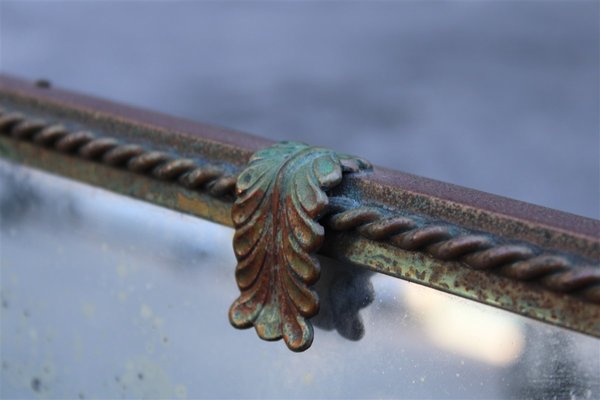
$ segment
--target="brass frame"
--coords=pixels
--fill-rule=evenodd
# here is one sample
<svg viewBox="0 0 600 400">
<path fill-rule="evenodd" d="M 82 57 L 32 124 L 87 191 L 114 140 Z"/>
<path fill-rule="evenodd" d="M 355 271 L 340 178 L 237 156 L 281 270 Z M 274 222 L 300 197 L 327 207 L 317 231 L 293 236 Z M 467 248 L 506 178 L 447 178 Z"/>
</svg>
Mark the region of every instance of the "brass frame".
<svg viewBox="0 0 600 400">
<path fill-rule="evenodd" d="M 322 221 L 326 227 L 325 241 L 320 253 L 340 260 L 600 338 L 600 221 L 594 220 L 375 166 L 371 173 L 349 174 L 340 185 L 330 190 L 331 203 Z M 255 152 L 274 143 L 265 139 L 167 116 L 3 76 L 0 80 L 0 157 L 229 226 L 234 226 L 231 217 L 235 179 Z"/>
</svg>

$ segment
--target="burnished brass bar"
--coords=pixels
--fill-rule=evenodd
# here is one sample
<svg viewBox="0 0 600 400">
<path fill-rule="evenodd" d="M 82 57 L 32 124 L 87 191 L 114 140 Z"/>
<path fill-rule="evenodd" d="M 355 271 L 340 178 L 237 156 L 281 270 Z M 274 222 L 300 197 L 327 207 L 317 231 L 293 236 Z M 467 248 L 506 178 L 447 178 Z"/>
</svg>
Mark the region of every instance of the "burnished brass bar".
<svg viewBox="0 0 600 400">
<path fill-rule="evenodd" d="M 322 221 L 326 229 L 322 254 L 387 274 L 563 327 L 600 337 L 600 221 L 585 218 L 374 166 L 372 171 L 349 175 L 328 193 L 331 199 L 329 210 Z M 71 93 L 4 76 L 0 80 L 0 157 L 232 227 L 231 214 L 235 179 L 254 152 L 274 144 L 268 140 Z"/>
</svg>

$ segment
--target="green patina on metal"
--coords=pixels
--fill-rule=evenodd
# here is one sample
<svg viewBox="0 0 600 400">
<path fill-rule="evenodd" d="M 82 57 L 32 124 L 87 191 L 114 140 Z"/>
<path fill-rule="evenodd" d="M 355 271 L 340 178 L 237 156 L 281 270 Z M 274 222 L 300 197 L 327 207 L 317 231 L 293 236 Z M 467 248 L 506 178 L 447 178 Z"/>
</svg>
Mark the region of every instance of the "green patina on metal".
<svg viewBox="0 0 600 400">
<path fill-rule="evenodd" d="M 326 227 L 325 243 L 318 253 L 544 321 L 600 337 L 600 236 L 600 222 L 378 167 L 368 174 L 350 174 L 328 192 L 329 200 L 321 223 Z M 268 140 L 144 111 L 54 89 L 39 89 L 26 82 L 0 76 L 0 157 L 233 227 L 231 213 L 237 177 L 255 152 L 273 144 Z M 342 167 L 353 159 L 337 156 Z M 286 202 L 277 203 L 288 211 Z"/>
<path fill-rule="evenodd" d="M 403 250 L 396 247 L 362 238 L 350 232 L 328 234 L 320 253 L 336 259 L 360 265 L 381 273 L 406 280 L 502 309 L 515 311 L 523 315 L 600 337 L 600 307 L 565 294 L 561 295 L 547 291 L 543 287 L 526 282 L 510 281 L 485 271 L 465 268 L 461 262 L 451 262 L 438 260 L 423 253 Z"/>
<path fill-rule="evenodd" d="M 231 203 L 226 200 L 219 199 L 205 192 L 185 189 L 175 182 L 167 182 L 95 162 L 84 162 L 78 157 L 48 150 L 27 142 L 17 141 L 10 138 L 0 136 L 0 153 L 3 158 L 96 186 L 165 207 L 177 210 L 225 225 L 231 225 L 230 213 Z"/>
<path fill-rule="evenodd" d="M 328 202 L 325 191 L 341 183 L 343 172 L 354 172 L 370 167 L 369 163 L 355 157 L 339 154 L 329 150 L 294 142 L 283 142 L 253 154 L 247 167 L 238 177 L 236 188 L 236 200 L 232 209 L 232 217 L 236 231 L 234 238 L 234 248 L 237 259 L 236 278 L 241 294 L 230 308 L 229 317 L 232 324 L 239 329 L 254 326 L 259 336 L 266 340 L 277 340 L 283 338 L 290 350 L 303 351 L 311 345 L 313 338 L 313 329 L 308 319 L 319 311 L 319 301 L 316 293 L 309 288 L 319 277 L 319 263 L 314 253 L 321 247 L 324 236 L 324 228 L 316 222 L 324 215 Z"/>
</svg>

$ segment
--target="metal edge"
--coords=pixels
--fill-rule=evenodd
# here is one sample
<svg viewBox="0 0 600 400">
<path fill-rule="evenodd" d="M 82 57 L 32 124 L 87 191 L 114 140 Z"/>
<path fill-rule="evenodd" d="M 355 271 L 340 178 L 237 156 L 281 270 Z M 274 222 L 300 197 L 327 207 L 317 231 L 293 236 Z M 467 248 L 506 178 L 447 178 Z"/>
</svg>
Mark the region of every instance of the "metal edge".
<svg viewBox="0 0 600 400">
<path fill-rule="evenodd" d="M 441 219 L 466 227 L 492 233 L 510 239 L 516 239 L 561 252 L 567 251 L 582 257 L 599 259 L 600 223 L 597 221 L 410 175 L 378 168 L 376 173 L 349 177 L 335 192 L 356 198 L 363 202 L 414 211 L 434 219 Z M 118 136 L 125 131 L 124 137 L 156 142 L 158 147 L 190 148 L 188 141 L 196 141 L 201 145 L 193 150 L 210 159 L 221 159 L 221 154 L 231 161 L 234 170 L 255 148 L 271 142 L 228 131 L 224 139 L 219 138 L 222 130 L 138 110 L 53 89 L 38 89 L 28 83 L 3 76 L 0 80 L 0 100 L 4 103 L 71 120 Z M 600 308 L 563 294 L 552 293 L 518 282 L 516 286 L 531 299 L 535 291 L 541 290 L 539 299 L 524 305 L 517 302 L 492 300 L 509 285 L 514 285 L 515 281 L 486 272 L 473 271 L 456 262 L 459 268 L 469 274 L 482 275 L 476 279 L 478 290 L 488 291 L 490 296 L 438 285 L 429 277 L 416 279 L 405 270 L 408 258 L 394 248 L 395 259 L 388 257 L 387 267 L 375 261 L 381 256 L 365 258 L 369 251 L 384 255 L 389 253 L 388 245 L 359 238 L 350 241 L 341 239 L 338 246 L 326 246 L 325 253 L 391 275 L 410 280 L 465 297 L 596 336 L 600 336 Z M 132 177 L 130 173 L 94 163 L 83 163 L 75 157 L 54 153 L 27 143 L 20 143 L 8 138 L 1 138 L 1 152 L 4 157 L 118 192 L 227 225 L 231 226 L 229 215 L 230 203 L 167 183 L 144 177 Z M 452 263 L 429 260 L 429 268 L 441 268 Z M 363 242 L 363 250 L 357 253 L 351 250 Z M 364 243 L 368 243 L 371 250 L 365 252 Z M 163 133 L 169 133 L 167 144 Z M 432 258 L 418 253 L 419 257 Z M 141 184 L 131 185 L 132 180 Z"/>
</svg>

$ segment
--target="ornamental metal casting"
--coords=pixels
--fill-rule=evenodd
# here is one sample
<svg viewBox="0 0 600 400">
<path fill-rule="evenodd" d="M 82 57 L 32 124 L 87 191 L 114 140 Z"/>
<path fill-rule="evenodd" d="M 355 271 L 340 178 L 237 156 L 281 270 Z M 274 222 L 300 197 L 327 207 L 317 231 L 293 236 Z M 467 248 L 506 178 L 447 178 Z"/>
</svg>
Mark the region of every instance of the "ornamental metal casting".
<svg viewBox="0 0 600 400">
<path fill-rule="evenodd" d="M 287 345 L 296 350 L 306 349 L 312 338 L 309 318 L 318 308 L 317 299 L 309 288 L 319 274 L 314 252 L 323 244 L 318 253 L 346 264 L 393 276 L 600 338 L 600 222 L 383 168 L 374 168 L 368 173 L 350 173 L 340 183 L 342 172 L 370 168 L 367 162 L 331 151 L 290 143 L 273 146 L 269 140 L 128 107 L 56 89 L 37 87 L 26 81 L 0 76 L 0 157 L 238 229 L 236 246 L 239 263 L 237 275 L 242 294 L 232 309 L 232 322 L 239 327 L 257 326 L 264 339 L 286 338 Z M 260 256 L 268 261 L 257 271 Z M 264 247 L 252 248 L 252 240 Z M 247 298 L 255 289 L 257 298 Z M 348 337 L 360 337 L 357 330 Z"/>
<path fill-rule="evenodd" d="M 229 316 L 231 324 L 238 328 L 248 328 L 254 326 L 259 336 L 266 340 L 278 340 L 282 338 L 292 351 L 304 351 L 311 345 L 313 338 L 313 327 L 308 319 L 319 311 L 319 300 L 316 293 L 308 287 L 319 279 L 320 268 L 315 253 L 322 245 L 325 228 L 316 222 L 325 214 L 328 201 L 325 191 L 341 183 L 343 172 L 354 172 L 370 168 L 370 164 L 358 158 L 295 142 L 283 142 L 253 154 L 247 168 L 238 176 L 236 188 L 236 199 L 232 209 L 232 218 L 236 231 L 234 237 L 234 249 L 238 262 L 235 274 L 241 294 L 230 308 Z"/>
</svg>

